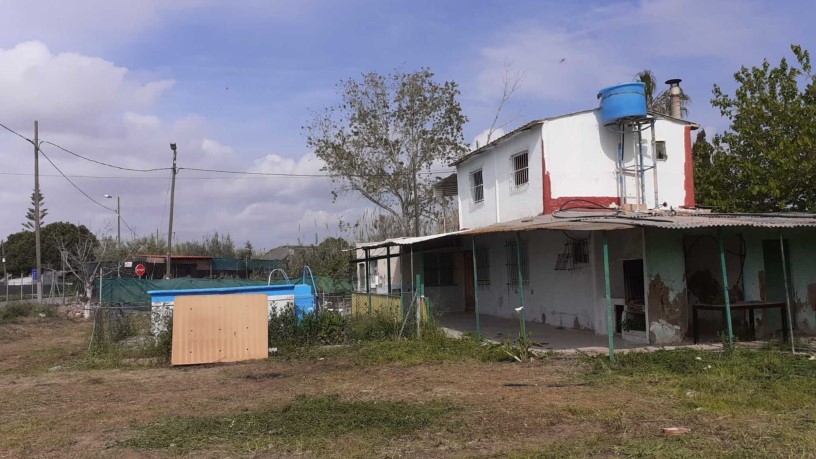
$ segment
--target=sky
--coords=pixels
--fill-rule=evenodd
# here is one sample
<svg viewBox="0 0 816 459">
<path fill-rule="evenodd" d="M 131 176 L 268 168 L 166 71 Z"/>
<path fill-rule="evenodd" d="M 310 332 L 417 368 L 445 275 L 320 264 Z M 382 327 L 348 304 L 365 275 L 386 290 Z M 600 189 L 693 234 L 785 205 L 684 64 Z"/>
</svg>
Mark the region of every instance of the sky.
<svg viewBox="0 0 816 459">
<path fill-rule="evenodd" d="M 470 144 L 490 126 L 501 95 L 506 68 L 522 76 L 521 84 L 503 112 L 501 122 L 507 131 L 530 120 L 596 107 L 598 89 L 633 79 L 638 71 L 649 67 L 658 79 L 681 78 L 684 90 L 691 98 L 688 117 L 711 133 L 728 129 L 728 124 L 709 103 L 714 83 L 733 94 L 733 73 L 741 68 L 791 57 L 791 42 L 816 52 L 816 32 L 809 23 L 816 14 L 816 2 L 794 0 L 782 2 L 741 0 L 535 1 L 399 1 L 158 0 L 0 0 L 0 122 L 31 140 L 34 120 L 39 120 L 39 138 L 101 162 L 134 169 L 169 168 L 172 160 L 171 142 L 178 144 L 178 167 L 317 175 L 323 165 L 308 149 L 301 129 L 317 112 L 338 102 L 337 82 L 371 71 L 383 73 L 429 67 L 440 81 L 456 81 L 461 89 L 460 103 L 467 118 L 465 137 Z M 174 220 L 175 240 L 199 240 L 210 232 L 228 233 L 241 245 L 249 239 L 257 250 L 286 244 L 307 243 L 338 233 L 338 221 L 354 222 L 370 207 L 360 196 L 348 195 L 332 200 L 333 183 L 328 178 L 256 177 L 222 175 L 181 169 L 177 178 Z M 48 212 L 45 223 L 63 221 L 83 224 L 99 234 L 116 234 L 116 200 L 103 195 L 119 197 L 123 221 L 122 238 L 157 233 L 166 238 L 169 209 L 170 171 L 143 173 L 116 169 L 85 161 L 45 142 L 40 160 L 41 186 Z M 22 138 L 0 129 L 0 238 L 21 230 L 33 187 L 33 146 Z M 74 186 L 59 174 L 54 165 L 72 180 Z"/>
</svg>

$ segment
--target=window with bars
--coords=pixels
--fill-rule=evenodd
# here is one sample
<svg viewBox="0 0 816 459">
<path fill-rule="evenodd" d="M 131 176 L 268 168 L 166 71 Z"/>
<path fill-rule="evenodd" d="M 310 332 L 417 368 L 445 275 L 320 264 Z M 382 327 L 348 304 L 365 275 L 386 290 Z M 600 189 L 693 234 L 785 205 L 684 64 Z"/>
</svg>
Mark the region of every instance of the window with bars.
<svg viewBox="0 0 816 459">
<path fill-rule="evenodd" d="M 454 276 L 453 253 L 425 253 L 423 257 L 423 269 L 424 281 L 426 286 L 445 286 L 454 285 Z"/>
<path fill-rule="evenodd" d="M 589 263 L 588 239 L 583 239 L 579 240 L 571 240 L 571 251 L 573 263 L 578 264 L 584 264 Z"/>
<path fill-rule="evenodd" d="M 477 247 L 475 255 L 476 255 L 478 285 L 483 286 L 490 286 L 490 266 L 489 251 L 488 247 Z"/>
<path fill-rule="evenodd" d="M 528 154 L 526 151 L 515 155 L 511 158 L 513 169 L 513 174 L 514 186 L 517 187 L 529 183 Z"/>
<path fill-rule="evenodd" d="M 482 169 L 478 169 L 470 174 L 471 191 L 471 195 L 474 203 L 479 203 L 483 201 L 484 197 L 483 176 Z"/>
<path fill-rule="evenodd" d="M 506 263 L 508 286 L 519 286 L 518 269 L 518 263 L 519 255 L 516 249 L 516 239 L 510 239 L 505 242 L 506 256 Z M 521 241 L 520 251 L 522 278 L 525 285 L 529 285 L 529 270 L 528 243 L 525 241 Z"/>
</svg>

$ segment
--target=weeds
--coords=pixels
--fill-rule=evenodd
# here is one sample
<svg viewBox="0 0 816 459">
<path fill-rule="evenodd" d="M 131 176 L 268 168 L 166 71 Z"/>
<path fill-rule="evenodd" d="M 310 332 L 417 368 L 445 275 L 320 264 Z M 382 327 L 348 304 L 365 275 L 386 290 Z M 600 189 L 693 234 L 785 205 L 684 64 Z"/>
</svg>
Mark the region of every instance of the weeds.
<svg viewBox="0 0 816 459">
<path fill-rule="evenodd" d="M 417 431 L 431 426 L 450 415 L 455 407 L 445 402 L 412 403 L 391 401 L 344 400 L 337 396 L 314 397 L 308 396 L 299 396 L 282 408 L 207 417 L 164 417 L 152 424 L 139 427 L 137 436 L 119 444 L 138 449 L 167 449 L 180 454 L 221 444 L 244 452 L 272 446 L 313 450 L 332 448 L 335 439 L 342 436 L 347 442 L 349 436 L 357 436 L 375 446 L 393 438 L 412 434 Z"/>
<path fill-rule="evenodd" d="M 57 307 L 53 305 L 40 304 L 34 303 L 13 303 L 0 308 L 0 323 L 8 323 L 17 322 L 26 318 L 52 318 L 57 317 Z"/>
</svg>

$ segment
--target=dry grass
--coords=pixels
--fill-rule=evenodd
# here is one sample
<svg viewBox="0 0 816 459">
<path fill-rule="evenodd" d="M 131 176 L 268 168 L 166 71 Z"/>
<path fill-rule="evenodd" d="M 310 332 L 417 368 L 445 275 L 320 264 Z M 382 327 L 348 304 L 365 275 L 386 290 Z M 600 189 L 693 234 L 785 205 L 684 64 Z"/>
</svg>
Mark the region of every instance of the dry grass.
<svg viewBox="0 0 816 459">
<path fill-rule="evenodd" d="M 439 352 L 428 359 L 416 358 L 423 348 L 398 352 L 389 345 L 359 346 L 345 350 L 229 365 L 174 368 L 166 367 L 93 369 L 84 364 L 89 332 L 87 323 L 52 319 L 0 326 L 0 457 L 120 457 L 124 456 L 263 457 L 520 457 L 811 457 L 816 449 L 816 362 L 769 350 L 720 355 L 680 352 L 626 357 L 611 369 L 602 359 L 547 359 L 526 364 L 481 361 L 456 347 L 447 358 Z M 683 437 L 662 437 L 661 427 L 688 426 L 693 432 Z M 391 356 L 378 359 L 371 352 Z"/>
</svg>

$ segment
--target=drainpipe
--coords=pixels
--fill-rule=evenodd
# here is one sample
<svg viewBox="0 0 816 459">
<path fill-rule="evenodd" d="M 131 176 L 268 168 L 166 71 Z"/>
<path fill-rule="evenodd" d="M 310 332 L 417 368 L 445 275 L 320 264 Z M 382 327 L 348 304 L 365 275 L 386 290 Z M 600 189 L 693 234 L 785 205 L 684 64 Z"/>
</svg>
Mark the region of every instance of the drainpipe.
<svg viewBox="0 0 816 459">
<path fill-rule="evenodd" d="M 478 281 L 477 260 L 476 253 L 475 234 L 472 238 L 473 278 L 474 278 L 474 303 L 476 326 L 476 334 L 477 340 L 481 341 L 480 323 L 479 310 L 478 287 Z"/>
<path fill-rule="evenodd" d="M 795 347 L 795 341 L 793 335 L 793 328 L 791 308 L 791 301 L 790 297 L 786 259 L 782 235 L 782 231 L 780 229 L 779 238 L 783 272 L 783 276 L 786 298 L 786 308 L 789 331 L 789 336 L 792 353 L 796 354 Z"/>
<path fill-rule="evenodd" d="M 722 273 L 724 294 L 726 313 L 726 319 L 729 343 L 730 348 L 733 349 L 734 345 L 734 341 L 730 303 L 730 297 L 728 287 L 727 272 L 724 247 L 722 231 L 718 231 L 718 239 L 720 256 Z"/>
<path fill-rule="evenodd" d="M 609 351 L 609 358 L 610 362 L 615 362 L 614 349 L 614 336 L 613 313 L 613 309 L 611 295 L 611 289 L 608 244 L 608 236 L 606 230 L 603 233 L 603 253 L 604 267 L 605 289 L 607 320 L 608 343 Z"/>
</svg>

